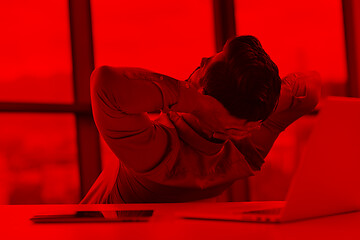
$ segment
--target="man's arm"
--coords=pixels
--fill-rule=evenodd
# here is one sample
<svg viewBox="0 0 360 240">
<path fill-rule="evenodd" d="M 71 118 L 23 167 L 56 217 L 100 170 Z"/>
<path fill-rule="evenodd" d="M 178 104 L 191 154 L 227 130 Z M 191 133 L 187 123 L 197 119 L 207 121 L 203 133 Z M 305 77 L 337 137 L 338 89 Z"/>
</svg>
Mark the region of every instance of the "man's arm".
<svg viewBox="0 0 360 240">
<path fill-rule="evenodd" d="M 307 72 L 299 73 L 293 73 L 289 74 L 282 79 L 281 96 L 280 94 L 279 103 L 276 110 L 273 114 L 273 116 L 286 113 L 288 111 L 294 111 L 297 113 L 292 117 L 298 118 L 298 117 L 310 112 L 315 108 L 319 100 L 321 93 L 321 78 L 318 72 L 312 71 Z M 292 119 L 290 123 L 284 123 L 283 128 L 286 128 L 293 120 Z"/>
<path fill-rule="evenodd" d="M 278 136 L 284 130 L 292 123 L 302 116 L 314 110 L 319 100 L 321 92 L 321 80 L 319 74 L 315 72 L 309 72 L 305 73 L 295 73 L 287 75 L 282 81 L 281 92 L 279 102 L 276 110 L 268 119 L 264 121 L 260 128 L 251 133 L 250 137 L 242 140 L 238 145 L 245 156 L 250 148 L 249 155 L 255 161 L 251 164 L 255 169 L 259 170 L 262 164 L 264 159 L 270 150 Z"/>
<path fill-rule="evenodd" d="M 128 68 L 103 66 L 98 68 L 92 73 L 91 79 L 92 97 L 99 93 L 99 91 L 106 91 L 107 94 L 111 94 L 112 98 L 111 100 L 115 108 L 115 106 L 126 114 L 138 114 L 146 112 L 155 112 L 161 110 L 169 110 L 170 107 L 176 104 L 177 111 L 191 113 L 198 107 L 193 103 L 198 101 L 201 96 L 202 95 L 192 88 L 189 88 L 186 83 L 164 75 L 139 68 Z"/>
<path fill-rule="evenodd" d="M 278 130 L 282 131 L 292 123 L 300 117 L 313 111 L 317 104 L 320 98 L 321 92 L 321 78 L 319 74 L 313 70 L 309 72 L 299 73 L 293 73 L 286 76 L 282 79 L 281 93 L 278 106 L 275 112 L 271 115 L 267 121 L 271 122 L 277 126 Z"/>
<path fill-rule="evenodd" d="M 143 172 L 150 170 L 159 164 L 167 152 L 169 142 L 167 129 L 159 125 L 154 125 L 146 113 L 162 110 L 166 111 L 174 105 L 179 112 L 191 112 L 195 111 L 198 105 L 201 94 L 194 89 L 187 87 L 185 83 L 169 77 L 142 69 L 134 68 L 118 68 L 105 66 L 96 69 L 91 76 L 91 93 L 93 113 L 96 125 L 99 131 L 116 156 L 129 167 L 136 171 Z"/>
</svg>

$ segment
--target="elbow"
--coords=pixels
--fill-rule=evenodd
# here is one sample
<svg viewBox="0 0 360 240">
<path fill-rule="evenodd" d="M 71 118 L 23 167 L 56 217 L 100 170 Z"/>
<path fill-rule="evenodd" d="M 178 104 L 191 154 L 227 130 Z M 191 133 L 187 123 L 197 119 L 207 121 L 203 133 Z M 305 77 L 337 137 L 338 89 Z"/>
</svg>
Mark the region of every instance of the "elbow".
<svg viewBox="0 0 360 240">
<path fill-rule="evenodd" d="M 117 109 L 117 102 L 115 99 L 114 89 L 115 87 L 115 79 L 116 79 L 113 68 L 108 66 L 102 66 L 95 69 L 92 73 L 90 77 L 90 91 L 92 106 L 94 109 L 94 105 L 99 105 L 103 106 L 105 105 L 110 106 L 114 109 Z"/>
<path fill-rule="evenodd" d="M 91 78 L 97 78 L 99 77 L 108 75 L 111 71 L 111 67 L 106 65 L 102 65 L 104 66 L 97 67 L 93 72 L 92 71 Z"/>
<path fill-rule="evenodd" d="M 319 100 L 320 100 L 322 84 L 321 83 L 321 77 L 319 73 L 314 71 L 307 71 L 309 72 L 298 73 L 296 80 L 293 83 L 293 102 L 291 108 L 299 113 L 299 114 L 304 115 L 312 112 L 318 104 Z"/>
<path fill-rule="evenodd" d="M 130 104 L 127 98 L 127 93 L 128 89 L 127 84 L 128 80 L 124 74 L 124 71 L 121 69 L 108 66 L 100 66 L 93 71 L 90 78 L 90 88 L 91 100 L 93 104 L 100 104 L 110 106 L 112 109 L 124 111 L 123 108 Z"/>
<path fill-rule="evenodd" d="M 92 73 L 90 77 L 90 82 L 91 92 L 92 94 L 98 92 L 99 90 L 103 90 L 108 88 L 109 87 L 109 82 L 112 78 L 112 72 L 111 67 L 107 66 L 99 66 L 101 67 L 97 67 Z"/>
</svg>

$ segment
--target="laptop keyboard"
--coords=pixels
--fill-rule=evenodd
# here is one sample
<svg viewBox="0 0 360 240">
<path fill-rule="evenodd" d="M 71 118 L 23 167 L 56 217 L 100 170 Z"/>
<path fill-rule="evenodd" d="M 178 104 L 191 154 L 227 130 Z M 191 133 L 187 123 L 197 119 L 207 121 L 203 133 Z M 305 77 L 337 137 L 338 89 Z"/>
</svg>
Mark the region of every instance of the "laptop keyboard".
<svg viewBox="0 0 360 240">
<path fill-rule="evenodd" d="M 282 209 L 283 208 L 274 208 L 270 209 L 265 209 L 259 210 L 247 211 L 241 213 L 243 214 L 258 214 L 275 215 L 280 214 L 280 213 Z"/>
</svg>

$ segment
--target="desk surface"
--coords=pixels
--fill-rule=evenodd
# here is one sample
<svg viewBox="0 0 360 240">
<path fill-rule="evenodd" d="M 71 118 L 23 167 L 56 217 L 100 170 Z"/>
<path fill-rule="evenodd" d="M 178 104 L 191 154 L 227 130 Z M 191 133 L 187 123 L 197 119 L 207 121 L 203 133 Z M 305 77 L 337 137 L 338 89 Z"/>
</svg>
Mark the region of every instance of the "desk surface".
<svg viewBox="0 0 360 240">
<path fill-rule="evenodd" d="M 307 239 L 360 239 L 360 212 L 353 213 L 283 224 L 265 224 L 218 221 L 187 220 L 176 217 L 176 211 L 184 211 L 205 209 L 218 208 L 226 208 L 234 206 L 246 209 L 256 207 L 256 202 L 248 203 L 198 203 L 164 204 L 137 204 L 115 205 L 0 205 L 1 217 L 1 239 L 63 239 L 67 240 L 76 239 L 102 239 L 106 240 L 113 239 L 169 239 L 173 240 L 180 239 L 190 240 L 231 239 Z M 34 224 L 29 219 L 33 216 L 39 214 L 62 214 L 71 213 L 78 210 L 125 210 L 128 209 L 154 209 L 154 214 L 149 222 L 119 223 L 72 223 L 50 224 Z"/>
</svg>

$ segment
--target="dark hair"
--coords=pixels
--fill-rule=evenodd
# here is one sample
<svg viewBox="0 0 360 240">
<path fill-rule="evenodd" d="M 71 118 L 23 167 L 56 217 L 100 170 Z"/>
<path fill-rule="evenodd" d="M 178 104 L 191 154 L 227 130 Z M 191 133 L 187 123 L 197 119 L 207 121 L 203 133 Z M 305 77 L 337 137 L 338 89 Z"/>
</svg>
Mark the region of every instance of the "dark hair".
<svg viewBox="0 0 360 240">
<path fill-rule="evenodd" d="M 224 49 L 225 60 L 213 63 L 209 66 L 204 76 L 204 93 L 213 97 L 220 101 L 229 112 L 233 116 L 251 121 L 265 120 L 275 109 L 280 95 L 281 83 L 277 66 L 263 49 L 258 39 L 252 36 L 240 36 L 230 40 L 225 44 Z"/>
</svg>

